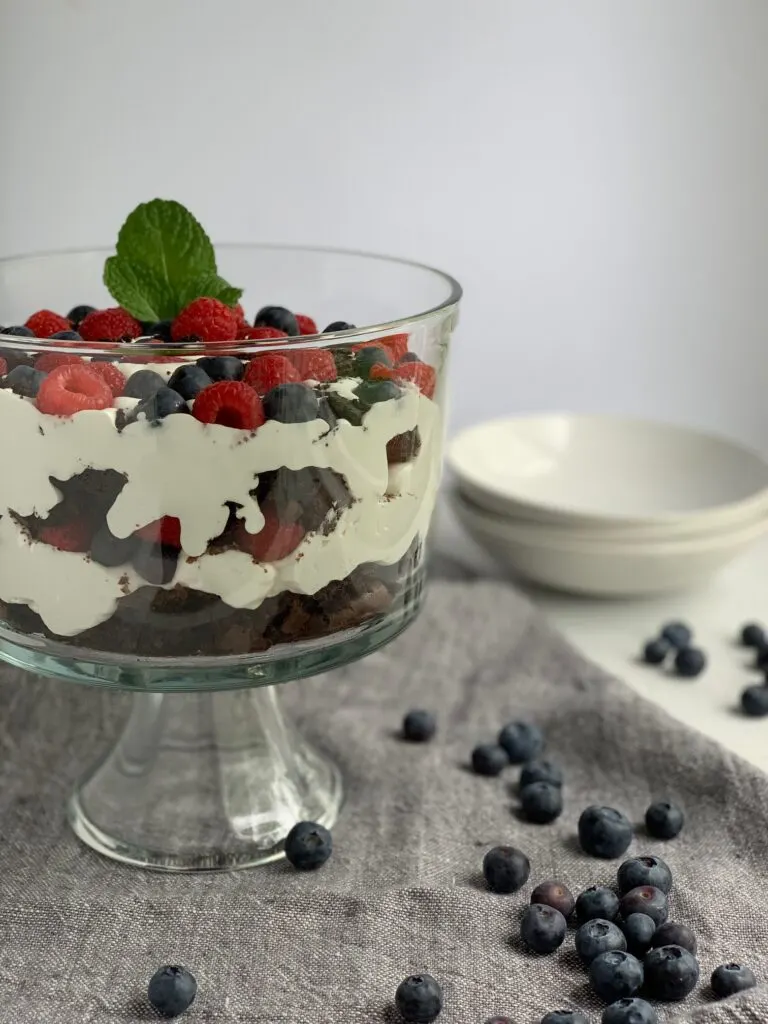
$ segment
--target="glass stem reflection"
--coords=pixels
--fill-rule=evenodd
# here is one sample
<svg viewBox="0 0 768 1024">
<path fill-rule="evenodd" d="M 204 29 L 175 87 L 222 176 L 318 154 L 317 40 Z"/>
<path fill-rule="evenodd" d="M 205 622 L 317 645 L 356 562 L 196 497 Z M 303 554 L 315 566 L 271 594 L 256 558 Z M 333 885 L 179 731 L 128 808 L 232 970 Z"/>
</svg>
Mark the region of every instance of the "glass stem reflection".
<svg viewBox="0 0 768 1024">
<path fill-rule="evenodd" d="M 81 783 L 69 804 L 70 821 L 79 837 L 101 853 L 141 866 L 163 870 L 197 870 L 228 869 L 262 863 L 280 856 L 282 840 L 295 821 L 306 819 L 332 825 L 341 801 L 341 787 L 337 768 L 307 745 L 283 714 L 275 687 L 225 692 L 189 694 L 136 694 L 130 718 L 112 751 Z"/>
</svg>

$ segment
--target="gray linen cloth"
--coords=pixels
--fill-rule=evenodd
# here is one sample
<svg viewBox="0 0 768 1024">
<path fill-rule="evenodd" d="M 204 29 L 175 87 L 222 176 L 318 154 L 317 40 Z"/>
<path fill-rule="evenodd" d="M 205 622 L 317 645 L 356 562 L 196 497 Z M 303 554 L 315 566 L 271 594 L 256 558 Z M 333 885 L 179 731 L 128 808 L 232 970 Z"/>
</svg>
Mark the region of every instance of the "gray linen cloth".
<svg viewBox="0 0 768 1024">
<path fill-rule="evenodd" d="M 573 952 L 572 933 L 557 955 L 534 958 L 514 939 L 533 884 L 552 877 L 575 889 L 615 880 L 616 863 L 588 859 L 575 844 L 575 825 L 582 807 L 594 802 L 615 805 L 638 822 L 651 799 L 668 795 L 684 804 L 688 820 L 681 838 L 668 843 L 650 840 L 639 830 L 630 852 L 659 852 L 674 869 L 672 917 L 693 926 L 698 936 L 703 983 L 687 1003 L 662 1010 L 664 1022 L 768 1022 L 768 988 L 718 1004 L 707 993 L 709 973 L 719 963 L 742 958 L 768 980 L 768 788 L 764 775 L 637 697 L 573 651 L 523 598 L 502 583 L 435 582 L 421 620 L 392 646 L 332 676 L 284 686 L 284 698 L 308 736 L 335 758 L 346 773 L 347 802 L 336 828 L 334 858 L 318 873 L 301 875 L 282 865 L 233 874 L 179 877 L 141 872 L 107 862 L 79 845 L 64 823 L 63 804 L 71 784 L 113 733 L 126 709 L 122 698 L 4 670 L 0 691 L 2 774 L 0 789 L 0 1021 L 16 1024 L 114 1024 L 155 1019 L 145 1003 L 146 981 L 159 964 L 181 962 L 199 979 L 199 994 L 188 1020 L 245 1024 L 370 1024 L 398 1020 L 391 1001 L 398 982 L 408 973 L 429 970 L 445 987 L 444 1024 L 483 1024 L 493 1013 L 506 1013 L 518 1024 L 537 1024 L 546 1009 L 581 1006 L 597 1024 L 601 1014 Z M 500 723 L 517 715 L 535 720 L 546 730 L 549 751 L 566 769 L 566 810 L 553 826 L 534 826 L 516 819 L 511 785 L 516 773 L 495 780 L 474 776 L 464 767 L 473 744 L 494 736 Z M 478 875 L 484 850 L 497 843 L 514 843 L 529 853 L 531 880 L 521 893 L 501 897 L 485 890 Z M 403 713 L 410 706 L 434 707 L 440 716 L 440 735 L 429 745 L 406 745 L 394 735 Z"/>
</svg>

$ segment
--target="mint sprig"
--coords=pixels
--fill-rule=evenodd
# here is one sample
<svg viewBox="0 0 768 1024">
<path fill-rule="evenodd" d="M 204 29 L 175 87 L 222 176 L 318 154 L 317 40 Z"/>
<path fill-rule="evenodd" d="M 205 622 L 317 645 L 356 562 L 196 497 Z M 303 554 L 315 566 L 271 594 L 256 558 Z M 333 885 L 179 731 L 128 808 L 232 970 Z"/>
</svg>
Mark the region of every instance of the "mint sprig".
<svg viewBox="0 0 768 1024">
<path fill-rule="evenodd" d="M 185 306 L 195 299 L 203 296 L 215 298 L 233 307 L 242 296 L 242 290 L 232 286 L 218 275 L 214 248 L 202 226 L 186 208 L 175 201 L 156 199 L 140 205 L 129 215 L 119 232 L 115 255 L 105 260 L 104 283 L 115 300 L 136 318 L 143 321 L 157 321 L 175 318 Z"/>
</svg>

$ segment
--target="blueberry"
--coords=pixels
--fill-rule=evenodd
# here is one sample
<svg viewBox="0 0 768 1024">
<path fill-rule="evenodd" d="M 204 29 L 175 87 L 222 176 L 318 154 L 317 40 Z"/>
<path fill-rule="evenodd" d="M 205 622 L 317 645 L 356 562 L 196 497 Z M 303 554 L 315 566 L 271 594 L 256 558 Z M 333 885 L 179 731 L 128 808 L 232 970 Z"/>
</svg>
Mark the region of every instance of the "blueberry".
<svg viewBox="0 0 768 1024">
<path fill-rule="evenodd" d="M 642 913 L 652 918 L 658 926 L 662 924 L 668 918 L 668 903 L 666 894 L 656 887 L 649 885 L 635 887 L 623 896 L 620 901 L 620 912 L 624 919 L 634 913 Z"/>
<path fill-rule="evenodd" d="M 664 662 L 670 650 L 670 644 L 662 638 L 647 641 L 643 649 L 643 659 L 647 664 L 654 665 L 659 665 Z"/>
<path fill-rule="evenodd" d="M 172 342 L 172 337 L 171 333 L 172 323 L 171 319 L 153 322 L 142 322 L 142 335 L 146 337 L 158 338 L 165 342 Z"/>
<path fill-rule="evenodd" d="M 768 715 L 768 685 L 761 684 L 747 686 L 742 692 L 740 700 L 742 709 L 745 714 L 751 717 L 763 717 Z"/>
<path fill-rule="evenodd" d="M 78 332 L 70 330 L 66 330 L 55 333 L 51 335 L 49 340 L 62 340 L 81 341 L 83 340 Z"/>
<path fill-rule="evenodd" d="M 318 418 L 319 408 L 318 398 L 314 391 L 303 383 L 284 383 L 274 387 L 263 397 L 263 404 L 265 415 L 270 419 L 285 423 L 300 423 L 313 421 Z"/>
<path fill-rule="evenodd" d="M 618 869 L 617 878 L 619 891 L 622 895 L 640 886 L 653 885 L 665 893 L 669 893 L 672 887 L 672 874 L 667 864 L 660 858 L 653 855 L 644 855 L 624 861 Z"/>
<path fill-rule="evenodd" d="M 33 337 L 35 336 L 33 331 L 27 327 L 22 325 L 16 325 L 2 328 L 3 335 L 17 337 Z"/>
<path fill-rule="evenodd" d="M 411 362 L 420 362 L 422 361 L 416 353 L 408 351 L 402 357 L 399 361 L 398 365 Z"/>
<path fill-rule="evenodd" d="M 325 328 L 322 333 L 336 333 L 356 329 L 354 324 L 343 321 L 334 321 Z"/>
<path fill-rule="evenodd" d="M 521 771 L 519 785 L 521 790 L 532 783 L 539 782 L 545 782 L 555 786 L 563 786 L 563 772 L 559 766 L 548 760 L 534 760 L 525 764 Z"/>
<path fill-rule="evenodd" d="M 743 626 L 740 633 L 740 641 L 742 645 L 749 647 L 759 648 L 765 645 L 766 639 L 764 628 L 760 625 L 756 623 L 748 623 Z"/>
<path fill-rule="evenodd" d="M 168 546 L 149 542 L 139 542 L 134 550 L 131 559 L 131 563 L 138 574 L 149 583 L 158 586 L 169 584 L 175 575 L 179 553 L 176 549 Z"/>
<path fill-rule="evenodd" d="M 26 365 L 17 365 L 7 375 L 4 382 L 4 386 L 11 389 L 15 394 L 27 397 L 35 397 L 38 393 L 40 387 L 47 374 Z"/>
<path fill-rule="evenodd" d="M 660 634 L 661 638 L 665 640 L 674 647 L 679 648 L 687 647 L 692 639 L 693 633 L 691 629 L 687 624 L 680 622 L 672 622 L 663 626 Z"/>
<path fill-rule="evenodd" d="M 562 788 L 546 782 L 535 782 L 525 787 L 520 794 L 522 813 L 527 820 L 534 823 L 543 824 L 550 823 L 561 815 L 563 808 Z"/>
<path fill-rule="evenodd" d="M 332 854 L 332 835 L 326 828 L 319 824 L 307 821 L 302 821 L 293 826 L 286 837 L 284 846 L 286 858 L 292 866 L 299 870 L 315 870 L 324 864 Z"/>
<path fill-rule="evenodd" d="M 628 819 L 619 811 L 611 807 L 592 805 L 583 811 L 579 819 L 578 828 L 579 841 L 584 852 L 596 857 L 608 859 L 616 858 L 626 851 L 632 840 L 632 827 Z"/>
<path fill-rule="evenodd" d="M 699 964 L 695 957 L 687 950 L 675 945 L 669 945 L 653 949 L 647 954 L 644 961 L 645 973 L 645 982 L 649 996 L 654 999 L 665 1002 L 679 1001 L 685 998 L 696 986 L 699 976 Z"/>
<path fill-rule="evenodd" d="M 599 919 L 593 919 L 580 926 L 575 935 L 575 948 L 580 958 L 588 965 L 599 955 L 610 950 L 627 950 L 627 944 L 626 937 L 618 926 L 610 921 Z"/>
<path fill-rule="evenodd" d="M 484 876 L 489 886 L 494 892 L 506 894 L 518 891 L 527 881 L 530 874 L 530 863 L 528 857 L 519 849 L 509 846 L 498 846 L 489 850 L 484 856 L 482 868 Z"/>
<path fill-rule="evenodd" d="M 754 662 L 756 668 L 763 671 L 768 671 L 768 645 L 756 648 L 755 663 Z"/>
<path fill-rule="evenodd" d="M 148 998 L 150 1003 L 159 1014 L 166 1017 L 175 1017 L 185 1012 L 192 1004 L 195 998 L 197 990 L 196 978 L 185 968 L 180 966 L 164 966 L 157 970 L 150 980 L 148 988 Z"/>
<path fill-rule="evenodd" d="M 425 742 L 432 738 L 436 731 L 436 716 L 432 712 L 421 709 L 416 709 L 408 712 L 403 719 L 402 732 L 405 739 L 412 742 Z"/>
<path fill-rule="evenodd" d="M 627 949 L 635 956 L 642 958 L 651 947 L 657 928 L 655 921 L 645 913 L 632 913 L 620 925 L 627 940 Z"/>
<path fill-rule="evenodd" d="M 591 886 L 578 896 L 575 907 L 577 920 L 581 923 L 594 919 L 615 920 L 619 911 L 619 899 L 615 892 L 607 887 L 599 886 Z"/>
<path fill-rule="evenodd" d="M 286 308 L 281 306 L 265 306 L 257 312 L 254 322 L 254 327 L 270 327 L 284 332 L 290 336 L 300 336 L 300 329 L 294 314 Z"/>
<path fill-rule="evenodd" d="M 579 1010 L 574 1010 L 561 1009 L 547 1012 L 539 1024 L 589 1024 L 588 1018 Z"/>
<path fill-rule="evenodd" d="M 374 365 L 384 365 L 390 367 L 392 366 L 392 360 L 390 355 L 384 349 L 373 346 L 361 349 L 356 354 L 353 366 L 353 376 L 367 377 L 371 369 Z"/>
<path fill-rule="evenodd" d="M 245 367 L 243 361 L 234 356 L 210 356 L 197 359 L 197 365 L 206 372 L 212 381 L 233 380 L 238 381 L 243 378 Z"/>
<path fill-rule="evenodd" d="M 697 953 L 697 942 L 695 934 L 687 925 L 670 921 L 666 921 L 657 928 L 651 944 L 653 948 L 669 945 L 679 946 L 693 954 Z"/>
<path fill-rule="evenodd" d="M 746 623 L 746 625 L 741 627 L 741 631 L 739 635 L 739 639 L 744 647 L 757 647 L 755 648 L 765 647 L 766 641 L 765 630 L 756 623 Z"/>
<path fill-rule="evenodd" d="M 476 746 L 472 751 L 471 760 L 473 771 L 478 774 L 486 776 L 497 776 L 508 766 L 509 761 L 505 750 L 495 744 L 488 743 Z"/>
<path fill-rule="evenodd" d="M 141 399 L 146 399 L 153 395 L 161 388 L 166 387 L 166 381 L 161 375 L 150 369 L 142 369 L 131 374 L 127 381 L 123 392 L 123 396 Z"/>
<path fill-rule="evenodd" d="M 88 305 L 79 305 L 72 308 L 67 315 L 67 319 L 72 323 L 74 327 L 78 327 L 88 314 L 95 311 L 95 307 Z"/>
<path fill-rule="evenodd" d="M 727 963 L 716 968 L 711 975 L 711 986 L 714 993 L 718 998 L 724 998 L 756 986 L 757 982 L 754 973 L 749 967 L 735 963 Z"/>
<path fill-rule="evenodd" d="M 562 945 L 567 931 L 567 924 L 565 918 L 558 910 L 543 904 L 530 904 L 526 909 L 522 918 L 520 934 L 523 941 L 532 951 L 539 953 L 551 953 Z"/>
<path fill-rule="evenodd" d="M 105 523 L 96 533 L 91 543 L 90 553 L 92 560 L 103 566 L 110 567 L 121 565 L 131 560 L 139 542 L 136 537 L 117 538 L 110 531 Z"/>
<path fill-rule="evenodd" d="M 397 1009 L 404 1020 L 418 1024 L 428 1024 L 437 1018 L 443 1008 L 443 997 L 441 988 L 437 981 L 430 975 L 426 973 L 409 976 L 401 982 L 396 991 L 395 1000 Z"/>
<path fill-rule="evenodd" d="M 601 1018 L 601 1024 L 658 1024 L 659 1018 L 654 1008 L 644 999 L 636 998 L 626 998 L 618 1001 L 605 1008 Z"/>
<path fill-rule="evenodd" d="M 369 407 L 379 403 L 398 399 L 402 397 L 403 391 L 393 380 L 375 380 L 362 382 L 355 390 L 355 396 L 364 406 Z"/>
<path fill-rule="evenodd" d="M 592 962 L 589 969 L 590 982 L 597 995 L 609 1003 L 633 996 L 643 984 L 644 972 L 643 964 L 628 952 L 617 950 L 611 950 L 598 955 Z"/>
<path fill-rule="evenodd" d="M 194 364 L 183 364 L 175 370 L 168 381 L 168 386 L 179 394 L 186 400 L 194 399 L 199 392 L 211 384 L 212 380 L 202 368 Z"/>
<path fill-rule="evenodd" d="M 498 742 L 507 752 L 510 762 L 518 765 L 535 759 L 544 748 L 544 738 L 542 732 L 536 725 L 522 721 L 514 721 L 505 725 L 501 730 L 498 737 Z"/>
<path fill-rule="evenodd" d="M 678 650 L 674 660 L 674 665 L 676 673 L 681 677 L 690 678 L 696 677 L 705 669 L 707 662 L 707 658 L 703 651 L 697 648 L 689 647 L 683 647 Z"/>
<path fill-rule="evenodd" d="M 545 881 L 536 886 L 532 892 L 530 902 L 547 905 L 557 909 L 566 919 L 570 917 L 574 910 L 576 901 L 570 890 L 562 883 L 555 881 Z"/>
<path fill-rule="evenodd" d="M 650 805 L 645 812 L 645 823 L 648 834 L 654 838 L 665 839 L 671 839 L 679 834 L 684 824 L 684 813 L 678 806 L 667 801 L 659 801 Z"/>
<path fill-rule="evenodd" d="M 131 422 L 136 420 L 142 415 L 151 423 L 156 424 L 169 415 L 188 411 L 185 401 L 177 392 L 164 385 L 158 390 L 135 406 L 128 417 Z"/>
</svg>

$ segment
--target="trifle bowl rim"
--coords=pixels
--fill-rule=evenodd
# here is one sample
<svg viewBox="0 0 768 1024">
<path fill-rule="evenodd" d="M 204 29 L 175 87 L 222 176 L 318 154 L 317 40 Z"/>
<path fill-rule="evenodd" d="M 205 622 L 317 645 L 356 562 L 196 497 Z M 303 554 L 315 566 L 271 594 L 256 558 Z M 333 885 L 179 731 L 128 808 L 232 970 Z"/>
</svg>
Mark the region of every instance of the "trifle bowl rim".
<svg viewBox="0 0 768 1024">
<path fill-rule="evenodd" d="M 427 263 L 363 250 L 334 247 L 253 242 L 216 243 L 217 252 L 271 252 L 347 257 L 368 261 L 401 266 L 432 275 L 446 284 L 449 294 L 440 302 L 421 311 L 378 322 L 355 326 L 348 330 L 255 341 L 244 339 L 174 343 L 147 336 L 128 341 L 84 341 L 36 338 L 5 334 L 0 323 L 0 349 L 29 353 L 41 353 L 53 350 L 62 354 L 104 355 L 119 358 L 125 355 L 157 355 L 161 349 L 162 354 L 182 358 L 198 357 L 223 352 L 224 346 L 245 356 L 283 351 L 298 347 L 312 349 L 334 348 L 356 343 L 360 340 L 374 340 L 387 334 L 447 316 L 457 308 L 463 296 L 463 287 L 452 275 Z M 104 246 L 62 249 L 25 253 L 0 257 L 0 275 L 5 267 L 79 257 L 110 256 L 114 250 Z"/>
</svg>

